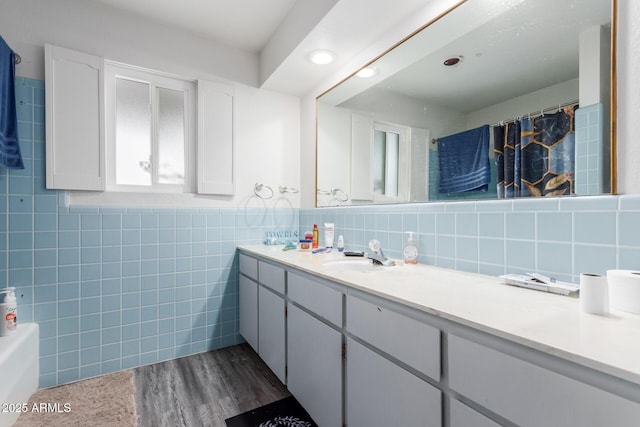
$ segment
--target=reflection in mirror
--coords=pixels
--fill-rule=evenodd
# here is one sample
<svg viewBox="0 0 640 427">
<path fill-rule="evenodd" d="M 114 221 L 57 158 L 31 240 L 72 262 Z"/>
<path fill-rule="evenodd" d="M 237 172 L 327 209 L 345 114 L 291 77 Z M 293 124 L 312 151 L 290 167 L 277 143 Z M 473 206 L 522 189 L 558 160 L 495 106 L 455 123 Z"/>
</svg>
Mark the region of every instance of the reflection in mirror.
<svg viewBox="0 0 640 427">
<path fill-rule="evenodd" d="M 553 0 L 467 0 L 366 67 L 367 75 L 361 70 L 317 99 L 317 206 L 382 203 L 400 203 L 468 199 L 601 194 L 611 191 L 610 153 L 613 142 L 611 136 L 611 59 L 615 56 L 611 48 L 611 2 L 604 0 L 574 0 L 569 2 Z M 346 197 L 336 198 L 328 189 L 339 189 Z"/>
</svg>

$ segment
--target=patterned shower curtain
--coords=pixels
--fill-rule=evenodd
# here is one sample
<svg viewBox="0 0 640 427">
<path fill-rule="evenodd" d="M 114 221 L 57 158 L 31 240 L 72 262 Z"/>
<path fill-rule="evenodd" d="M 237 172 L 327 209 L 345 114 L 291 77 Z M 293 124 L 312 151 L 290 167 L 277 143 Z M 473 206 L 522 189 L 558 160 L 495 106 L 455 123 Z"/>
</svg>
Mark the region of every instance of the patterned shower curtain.
<svg viewBox="0 0 640 427">
<path fill-rule="evenodd" d="M 577 106 L 569 106 L 554 114 L 545 114 L 531 118 L 526 118 L 494 127 L 494 147 L 498 178 L 498 198 L 557 196 L 574 194 L 575 148 L 574 113 Z"/>
</svg>

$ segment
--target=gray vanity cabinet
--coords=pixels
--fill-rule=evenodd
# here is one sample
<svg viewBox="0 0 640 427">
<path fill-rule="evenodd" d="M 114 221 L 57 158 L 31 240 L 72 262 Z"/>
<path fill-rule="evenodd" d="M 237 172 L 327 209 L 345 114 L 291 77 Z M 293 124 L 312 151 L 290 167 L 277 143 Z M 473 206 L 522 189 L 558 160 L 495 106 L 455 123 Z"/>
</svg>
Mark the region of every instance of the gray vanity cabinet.
<svg viewBox="0 0 640 427">
<path fill-rule="evenodd" d="M 285 314 L 285 269 L 259 260 L 240 253 L 239 260 L 240 271 L 239 280 L 239 332 L 247 342 L 260 356 L 282 382 L 286 383 L 285 356 L 286 319 Z"/>
<path fill-rule="evenodd" d="M 285 345 L 285 300 L 281 297 L 260 285 L 258 294 L 259 304 L 259 338 L 258 336 L 259 348 L 258 353 L 268 366 L 276 375 L 280 381 L 286 384 Z"/>
<path fill-rule="evenodd" d="M 239 280 L 239 332 L 253 349 L 258 353 L 258 283 L 243 275 L 240 275 Z"/>
<path fill-rule="evenodd" d="M 319 426 L 328 427 L 342 427 L 342 363 L 341 350 L 342 338 L 341 333 L 331 328 L 301 309 L 291 305 L 288 310 L 288 388 Z"/>
<path fill-rule="evenodd" d="M 346 402 L 346 418 L 348 427 L 368 427 L 407 426 L 438 427 L 442 426 L 441 405 L 441 391 L 377 353 L 354 340 L 349 338 L 347 342 L 347 355 L 346 378 L 347 389 Z"/>
<path fill-rule="evenodd" d="M 449 384 L 451 389 L 491 411 L 520 426 L 559 426 L 601 427 L 605 426 L 628 427 L 640 425 L 640 404 L 560 373 L 470 340 L 451 334 L 448 338 L 449 372 Z"/>
<path fill-rule="evenodd" d="M 531 348 L 508 338 L 421 310 L 354 286 L 348 286 L 297 268 L 240 254 L 240 332 L 253 347 L 257 335 L 259 355 L 278 376 L 321 427 L 376 427 L 399 426 L 496 427 L 500 425 L 537 426 L 623 427 L 640 425 L 640 394 L 636 383 L 581 365 L 579 361 Z"/>
<path fill-rule="evenodd" d="M 396 425 L 417 426 L 442 426 L 442 400 L 441 391 L 427 382 L 422 376 L 430 377 L 436 382 L 440 380 L 440 333 L 438 329 L 391 309 L 385 305 L 346 295 L 346 331 L 354 337 L 347 340 L 346 375 L 346 413 L 347 425 L 351 427 L 368 427 Z"/>
<path fill-rule="evenodd" d="M 449 405 L 450 427 L 501 427 L 500 424 L 490 419 L 470 408 L 456 399 L 452 398 L 449 401 Z"/>
<path fill-rule="evenodd" d="M 282 382 L 286 384 L 286 318 L 284 293 L 285 289 L 285 269 L 260 261 L 258 265 L 259 288 L 258 293 L 258 354 Z"/>
<path fill-rule="evenodd" d="M 256 259 L 240 253 L 239 260 L 240 269 L 239 282 L 239 332 L 253 349 L 258 353 L 258 285 L 257 281 L 258 273 L 258 263 Z"/>
<path fill-rule="evenodd" d="M 380 302 L 372 302 L 347 294 L 346 301 L 346 330 L 371 345 L 394 358 L 436 381 L 440 380 L 441 367 L 440 360 L 440 330 L 391 308 Z"/>
<path fill-rule="evenodd" d="M 296 273 L 288 272 L 288 296 L 289 300 L 287 322 L 287 356 L 288 388 L 320 427 L 341 427 L 343 423 L 342 410 L 343 401 L 342 370 L 342 333 L 339 329 L 342 323 L 342 293 Z"/>
</svg>

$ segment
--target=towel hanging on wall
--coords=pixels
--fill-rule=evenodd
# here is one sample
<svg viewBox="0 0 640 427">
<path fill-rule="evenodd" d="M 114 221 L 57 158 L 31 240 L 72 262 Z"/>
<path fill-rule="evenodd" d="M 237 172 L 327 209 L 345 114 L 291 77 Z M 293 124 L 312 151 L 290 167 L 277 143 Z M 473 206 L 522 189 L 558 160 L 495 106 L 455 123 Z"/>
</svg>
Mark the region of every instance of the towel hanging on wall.
<svg viewBox="0 0 640 427">
<path fill-rule="evenodd" d="M 0 35 L 0 165 L 10 169 L 24 169 L 19 143 L 15 91 L 15 54 Z"/>
<path fill-rule="evenodd" d="M 488 156 L 489 146 L 489 126 L 485 125 L 478 128 L 437 139 L 440 173 L 439 189 L 440 193 L 450 193 L 477 190 L 486 191 L 491 179 L 490 165 Z"/>
</svg>

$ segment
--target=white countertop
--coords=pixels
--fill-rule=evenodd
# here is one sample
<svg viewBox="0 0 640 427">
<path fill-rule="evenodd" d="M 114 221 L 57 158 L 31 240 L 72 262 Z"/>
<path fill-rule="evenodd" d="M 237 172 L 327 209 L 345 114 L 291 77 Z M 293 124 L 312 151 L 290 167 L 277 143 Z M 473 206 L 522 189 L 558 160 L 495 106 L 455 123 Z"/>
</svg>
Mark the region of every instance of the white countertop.
<svg viewBox="0 0 640 427">
<path fill-rule="evenodd" d="M 357 271 L 340 268 L 339 263 L 331 266 L 332 262 L 350 259 L 337 252 L 316 254 L 294 250 L 282 251 L 282 246 L 239 246 L 241 251 L 269 259 L 338 283 L 373 294 L 458 323 L 627 380 L 640 385 L 640 315 L 613 310 L 607 317 L 580 312 L 579 299 L 505 285 L 500 278 L 422 265 L 405 265 L 400 262 L 394 267 L 381 267 L 367 271 Z"/>
</svg>

